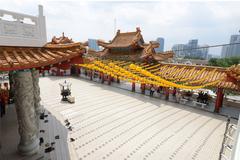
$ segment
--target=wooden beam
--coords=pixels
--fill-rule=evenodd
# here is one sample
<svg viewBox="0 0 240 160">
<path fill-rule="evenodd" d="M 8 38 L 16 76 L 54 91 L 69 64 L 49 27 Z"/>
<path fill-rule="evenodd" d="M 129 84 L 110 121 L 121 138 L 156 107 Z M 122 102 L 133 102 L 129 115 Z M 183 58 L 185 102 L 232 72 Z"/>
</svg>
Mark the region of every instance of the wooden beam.
<svg viewBox="0 0 240 160">
<path fill-rule="evenodd" d="M 61 58 L 64 57 L 57 54 L 52 53 L 51 51 L 45 50 L 45 52 L 49 54 L 51 56 L 55 58 Z"/>
<path fill-rule="evenodd" d="M 38 63 L 38 62 L 34 60 L 30 57 L 28 56 L 24 50 L 21 51 L 21 52 L 24 57 L 25 59 L 26 57 L 26 60 L 30 63 L 35 62 L 33 63 Z"/>
<path fill-rule="evenodd" d="M 50 56 L 49 55 L 44 53 L 40 50 L 38 50 L 39 54 L 43 57 L 48 61 L 49 60 L 54 60 L 54 58 Z"/>
<path fill-rule="evenodd" d="M 13 54 L 17 60 L 18 61 L 18 65 L 21 65 L 19 66 L 23 65 L 27 65 L 29 62 L 24 60 L 24 58 L 23 60 L 19 54 L 16 54 L 18 53 L 14 50 L 13 49 Z"/>
<path fill-rule="evenodd" d="M 41 57 L 38 56 L 38 53 L 33 52 L 32 50 L 29 50 L 29 53 L 36 59 L 40 62 L 47 62 L 47 60 L 45 58 Z"/>
</svg>

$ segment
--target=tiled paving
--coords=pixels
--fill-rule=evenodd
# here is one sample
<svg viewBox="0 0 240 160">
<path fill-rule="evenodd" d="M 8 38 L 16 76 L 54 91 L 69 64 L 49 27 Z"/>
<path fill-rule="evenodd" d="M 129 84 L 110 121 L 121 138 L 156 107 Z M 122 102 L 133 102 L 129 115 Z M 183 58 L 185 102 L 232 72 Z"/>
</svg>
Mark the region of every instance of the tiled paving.
<svg viewBox="0 0 240 160">
<path fill-rule="evenodd" d="M 17 118 L 15 109 L 14 105 L 9 105 L 7 111 L 6 115 L 0 121 L 0 141 L 1 145 L 0 154 L 0 160 L 62 160 L 77 159 L 75 152 L 69 142 L 68 137 L 68 131 L 65 126 L 61 122 L 61 117 L 56 113 L 53 115 L 46 110 L 44 114 L 48 116 L 43 119 L 45 120 L 40 120 L 40 130 L 44 130 L 44 133 L 39 131 L 39 137 L 42 137 L 44 139 L 44 143 L 40 147 L 39 153 L 32 156 L 22 156 L 17 152 L 17 148 L 20 138 L 18 133 L 18 129 Z M 43 153 L 45 149 L 51 146 L 51 143 L 54 143 L 53 147 L 56 149 L 52 151 L 47 153 Z M 55 136 L 59 136 L 59 139 L 55 139 Z M 47 123 L 44 122 L 47 120 Z"/>
<path fill-rule="evenodd" d="M 218 115 L 193 108 L 157 99 L 123 90 L 109 86 L 76 78 L 66 77 L 46 77 L 40 79 L 41 94 L 42 102 L 46 109 L 56 116 L 59 121 L 63 123 L 63 119 L 68 119 L 73 127 L 72 131 L 68 133 L 68 138 L 74 138 L 75 142 L 70 142 L 77 155 L 79 160 L 127 160 L 131 159 L 136 160 L 151 160 L 168 159 L 185 160 L 206 159 L 217 160 L 218 158 L 226 122 L 226 118 Z M 76 100 L 76 104 L 61 103 L 59 83 L 64 82 L 62 81 L 66 80 L 72 83 L 72 94 Z"/>
</svg>

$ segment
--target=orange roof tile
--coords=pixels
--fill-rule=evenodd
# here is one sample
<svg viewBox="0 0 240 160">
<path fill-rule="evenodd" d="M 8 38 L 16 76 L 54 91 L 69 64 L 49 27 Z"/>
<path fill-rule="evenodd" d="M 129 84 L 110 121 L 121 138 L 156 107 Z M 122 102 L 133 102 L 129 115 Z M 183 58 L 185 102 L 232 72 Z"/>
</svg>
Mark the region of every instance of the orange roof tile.
<svg viewBox="0 0 240 160">
<path fill-rule="evenodd" d="M 110 44 L 109 44 L 104 47 L 109 48 L 116 48 L 127 47 L 136 45 L 136 46 L 140 45 L 138 43 L 138 41 L 142 41 L 143 44 L 144 42 L 144 41 L 142 37 L 141 32 L 139 28 L 136 29 L 138 30 L 134 32 L 130 32 L 120 33 L 120 31 L 119 29 L 116 35 Z"/>
<path fill-rule="evenodd" d="M 0 71 L 7 71 L 25 69 L 35 68 L 50 65 L 59 63 L 73 58 L 79 56 L 83 53 L 85 53 L 85 48 L 80 45 L 80 43 L 71 43 L 69 44 L 48 44 L 43 47 L 16 47 L 4 46 L 0 46 Z"/>
</svg>

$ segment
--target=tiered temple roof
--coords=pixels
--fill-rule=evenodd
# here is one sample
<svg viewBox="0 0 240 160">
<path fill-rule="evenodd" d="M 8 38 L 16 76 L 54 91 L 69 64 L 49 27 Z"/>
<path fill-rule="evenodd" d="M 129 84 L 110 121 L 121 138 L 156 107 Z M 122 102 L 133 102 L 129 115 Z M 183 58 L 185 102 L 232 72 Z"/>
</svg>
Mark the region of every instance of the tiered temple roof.
<svg viewBox="0 0 240 160">
<path fill-rule="evenodd" d="M 159 46 L 159 43 L 153 42 L 148 43 L 148 44 L 144 42 L 143 36 L 142 36 L 140 28 L 136 28 L 136 32 L 128 32 L 122 33 L 118 30 L 116 35 L 110 43 L 104 42 L 99 40 L 98 43 L 101 46 L 105 48 L 101 51 L 97 52 L 95 51 L 89 50 L 89 55 L 95 56 L 103 58 L 114 59 L 121 59 L 137 61 L 142 61 L 140 60 L 147 61 L 163 61 L 169 58 L 173 58 L 174 53 L 172 51 L 160 54 L 156 54 L 155 50 L 153 49 Z"/>
<path fill-rule="evenodd" d="M 21 47 L 13 46 L 15 47 L 9 46 L 0 46 L 0 71 L 7 71 L 25 69 L 35 68 L 56 64 L 61 63 L 61 62 L 73 60 L 76 57 L 78 57 L 82 55 L 86 51 L 84 47 L 83 47 L 81 43 L 74 43 L 71 39 L 71 42 L 67 37 L 63 36 L 57 39 L 55 36 L 52 41 L 52 42 L 46 44 L 45 46 L 41 47 Z"/>
</svg>

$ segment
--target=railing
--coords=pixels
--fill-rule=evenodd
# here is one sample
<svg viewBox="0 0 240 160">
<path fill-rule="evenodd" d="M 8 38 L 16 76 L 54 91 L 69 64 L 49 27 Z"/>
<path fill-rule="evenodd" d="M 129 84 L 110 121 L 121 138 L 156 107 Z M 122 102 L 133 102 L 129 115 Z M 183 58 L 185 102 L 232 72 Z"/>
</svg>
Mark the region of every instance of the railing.
<svg viewBox="0 0 240 160">
<path fill-rule="evenodd" d="M 235 145 L 240 143 L 239 139 L 237 139 L 238 134 L 239 136 L 239 131 L 237 131 L 237 126 L 233 124 L 230 123 L 230 118 L 228 118 L 226 125 L 224 136 L 220 153 L 219 158 L 219 160 L 238 160 L 240 159 L 236 159 L 235 152 L 239 152 L 238 148 L 237 150 L 236 147 L 238 145 Z"/>
<path fill-rule="evenodd" d="M 240 116 L 239 114 L 238 124 L 235 129 L 236 129 L 236 133 L 234 138 L 235 142 L 233 146 L 234 146 L 233 148 L 231 160 L 240 160 Z"/>
<path fill-rule="evenodd" d="M 38 11 L 38 16 L 34 16 L 3 10 L 0 9 L 0 45 L 9 46 L 29 46 L 40 47 L 46 44 L 47 40 L 46 33 L 45 16 L 43 16 L 43 7 L 39 4 Z"/>
</svg>

